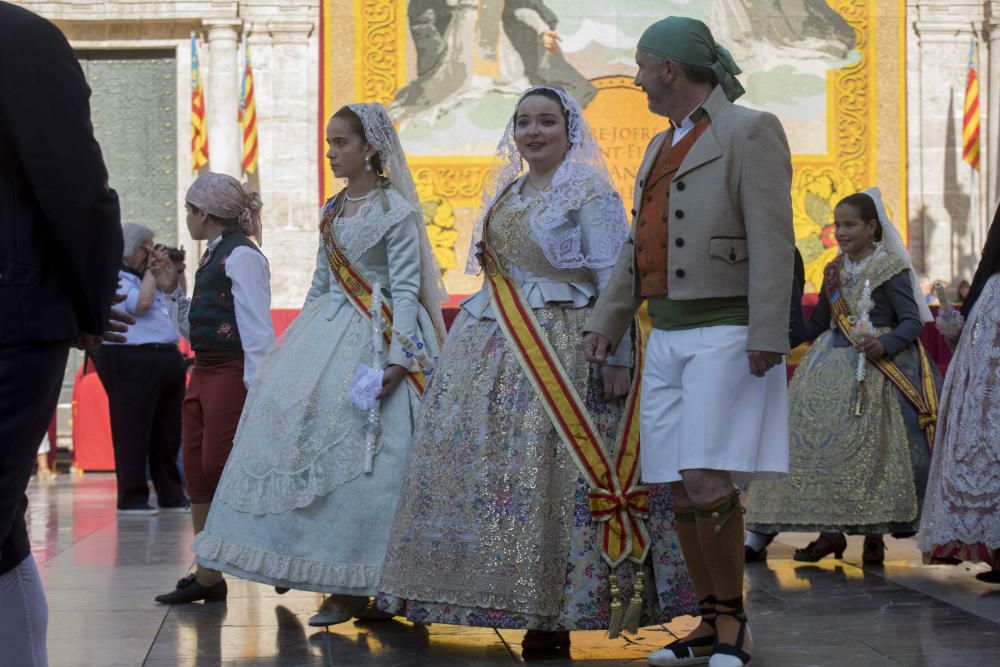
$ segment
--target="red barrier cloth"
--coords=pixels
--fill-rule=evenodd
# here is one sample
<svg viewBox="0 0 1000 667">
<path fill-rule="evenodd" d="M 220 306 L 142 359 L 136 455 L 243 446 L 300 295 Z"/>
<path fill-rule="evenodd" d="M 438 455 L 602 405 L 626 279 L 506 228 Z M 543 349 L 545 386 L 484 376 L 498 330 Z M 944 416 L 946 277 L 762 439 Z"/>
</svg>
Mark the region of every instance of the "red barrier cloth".
<svg viewBox="0 0 1000 667">
<path fill-rule="evenodd" d="M 114 471 L 115 467 L 107 396 L 97 374 L 93 372 L 92 365 L 88 364 L 88 372 L 84 374 L 84 367 L 79 368 L 74 381 L 72 408 L 73 463 L 81 471 Z"/>
</svg>

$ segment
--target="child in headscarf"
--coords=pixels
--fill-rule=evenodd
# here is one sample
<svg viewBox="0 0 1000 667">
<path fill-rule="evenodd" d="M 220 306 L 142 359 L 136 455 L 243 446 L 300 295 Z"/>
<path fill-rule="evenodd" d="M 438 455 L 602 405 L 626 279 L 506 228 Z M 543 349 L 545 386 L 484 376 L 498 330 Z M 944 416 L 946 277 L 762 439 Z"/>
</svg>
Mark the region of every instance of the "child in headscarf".
<svg viewBox="0 0 1000 667">
<path fill-rule="evenodd" d="M 251 237 L 261 240 L 260 196 L 225 174 L 207 173 L 194 182 L 186 195 L 187 225 L 192 238 L 209 242 L 196 272 L 194 292 L 189 300 L 179 288 L 176 267 L 163 250 L 154 250 L 154 267 L 161 289 L 173 298 L 179 328 L 195 352 L 195 362 L 184 401 L 182 419 L 184 469 L 195 535 L 202 531 L 233 442 L 248 390 L 266 353 L 275 340 L 270 313 L 270 274 L 267 260 Z M 220 572 L 199 566 L 195 572 L 181 579 L 174 590 L 155 599 L 164 604 L 181 604 L 199 600 L 225 601 L 228 587 Z"/>
</svg>

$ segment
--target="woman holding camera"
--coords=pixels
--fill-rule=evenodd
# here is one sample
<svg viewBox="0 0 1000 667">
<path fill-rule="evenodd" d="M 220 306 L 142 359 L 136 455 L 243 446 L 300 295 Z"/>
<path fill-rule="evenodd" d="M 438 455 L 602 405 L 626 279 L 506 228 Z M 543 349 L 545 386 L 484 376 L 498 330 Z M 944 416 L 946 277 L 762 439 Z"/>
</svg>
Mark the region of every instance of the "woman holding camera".
<svg viewBox="0 0 1000 667">
<path fill-rule="evenodd" d="M 124 344 L 106 343 L 93 354 L 96 370 L 108 396 L 117 480 L 117 507 L 119 515 L 155 515 L 158 510 L 149 505 L 149 489 L 147 481 L 147 460 L 160 510 L 185 511 L 188 506 L 177 463 L 181 439 L 181 407 L 185 391 L 185 364 L 177 346 L 179 335 L 170 315 L 168 299 L 159 288 L 148 265 L 154 251 L 152 244 L 154 232 L 141 224 L 126 223 L 122 225 L 124 241 L 123 265 L 119 272 L 119 293 L 127 296 L 121 306 L 137 320 L 130 328 Z"/>
</svg>

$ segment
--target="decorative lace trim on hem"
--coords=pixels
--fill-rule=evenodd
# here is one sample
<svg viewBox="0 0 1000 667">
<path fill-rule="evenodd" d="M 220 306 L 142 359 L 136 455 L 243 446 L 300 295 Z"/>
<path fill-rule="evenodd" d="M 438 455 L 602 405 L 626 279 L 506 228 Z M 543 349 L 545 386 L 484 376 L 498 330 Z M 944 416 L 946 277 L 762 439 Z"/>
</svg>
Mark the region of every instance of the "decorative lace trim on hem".
<svg viewBox="0 0 1000 667">
<path fill-rule="evenodd" d="M 203 532 L 195 538 L 193 548 L 198 558 L 224 564 L 229 564 L 247 573 L 255 573 L 271 579 L 294 583 L 299 582 L 317 586 L 376 591 L 382 566 L 364 565 L 353 565 L 291 557 L 234 543 Z"/>
</svg>

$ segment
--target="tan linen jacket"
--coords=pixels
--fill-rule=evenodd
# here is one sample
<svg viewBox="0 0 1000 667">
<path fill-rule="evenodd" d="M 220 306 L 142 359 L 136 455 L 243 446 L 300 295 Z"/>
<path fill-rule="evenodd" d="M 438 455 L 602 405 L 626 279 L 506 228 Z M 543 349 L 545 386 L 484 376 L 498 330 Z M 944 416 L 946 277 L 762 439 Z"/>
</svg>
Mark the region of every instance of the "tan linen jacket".
<svg viewBox="0 0 1000 667">
<path fill-rule="evenodd" d="M 669 217 L 668 292 L 670 299 L 685 300 L 719 297 L 748 296 L 749 323 L 746 349 L 786 353 L 789 349 L 788 331 L 794 255 L 791 192 L 792 165 L 788 142 L 779 120 L 772 114 L 731 104 L 718 85 L 702 106 L 712 122 L 687 155 L 671 184 Z M 603 335 L 616 347 L 643 301 L 639 296 L 633 229 L 619 256 L 607 287 L 601 294 L 584 329 Z M 662 132 L 651 140 L 637 174 L 632 218 L 638 221 L 646 178 L 669 131 Z"/>
</svg>

